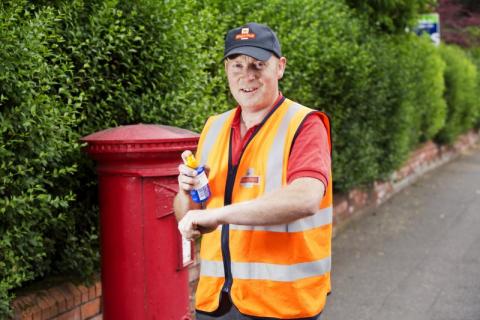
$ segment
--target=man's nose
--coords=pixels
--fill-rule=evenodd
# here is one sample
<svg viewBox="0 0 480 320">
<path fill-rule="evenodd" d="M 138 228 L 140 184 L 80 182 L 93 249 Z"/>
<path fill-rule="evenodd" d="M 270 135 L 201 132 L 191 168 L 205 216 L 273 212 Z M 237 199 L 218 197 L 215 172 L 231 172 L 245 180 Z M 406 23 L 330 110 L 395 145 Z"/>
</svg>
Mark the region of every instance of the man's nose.
<svg viewBox="0 0 480 320">
<path fill-rule="evenodd" d="M 257 76 L 257 72 L 253 69 L 252 68 L 248 68 L 246 71 L 246 78 L 249 80 L 255 80 Z"/>
</svg>

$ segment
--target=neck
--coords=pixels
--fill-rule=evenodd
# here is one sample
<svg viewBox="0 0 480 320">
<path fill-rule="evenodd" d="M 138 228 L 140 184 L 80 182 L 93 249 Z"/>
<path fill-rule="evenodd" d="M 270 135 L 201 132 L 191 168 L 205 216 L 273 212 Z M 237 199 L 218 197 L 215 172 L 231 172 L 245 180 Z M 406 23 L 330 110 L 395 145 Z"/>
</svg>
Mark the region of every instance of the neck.
<svg viewBox="0 0 480 320">
<path fill-rule="evenodd" d="M 241 138 L 242 136 L 242 139 L 248 130 L 256 125 L 260 124 L 267 115 L 272 109 L 275 105 L 273 103 L 269 108 L 265 108 L 256 110 L 246 109 L 248 108 L 242 108 L 241 112 L 240 123 L 240 128 Z"/>
<path fill-rule="evenodd" d="M 241 123 L 245 128 L 247 130 L 256 125 L 262 122 L 265 117 L 272 109 L 279 98 L 279 93 L 275 94 L 275 99 L 271 102 L 269 107 L 257 108 L 241 107 Z"/>
<path fill-rule="evenodd" d="M 271 109 L 272 108 L 267 108 L 269 109 L 262 109 L 254 111 L 246 110 L 242 109 L 241 118 L 242 125 L 246 127 L 244 128 L 247 130 L 261 122 Z"/>
</svg>

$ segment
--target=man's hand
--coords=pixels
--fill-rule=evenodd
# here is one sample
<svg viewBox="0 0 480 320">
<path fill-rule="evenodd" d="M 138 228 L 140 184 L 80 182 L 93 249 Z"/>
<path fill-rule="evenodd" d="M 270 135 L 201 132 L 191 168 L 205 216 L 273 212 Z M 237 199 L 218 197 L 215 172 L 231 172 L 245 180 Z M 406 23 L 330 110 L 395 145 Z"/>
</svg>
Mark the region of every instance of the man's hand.
<svg viewBox="0 0 480 320">
<path fill-rule="evenodd" d="M 188 211 L 181 221 L 178 223 L 178 228 L 183 237 L 184 237 L 188 240 L 192 240 L 198 237 L 202 234 L 212 232 L 217 228 L 220 223 L 221 209 L 208 209 L 204 210 L 192 210 Z"/>
<path fill-rule="evenodd" d="M 179 172 L 178 178 L 179 190 L 184 192 L 188 194 L 190 190 L 194 189 L 195 184 L 197 183 L 197 179 L 196 178 L 197 174 L 196 170 L 190 168 L 184 164 L 188 156 L 189 156 L 193 153 L 189 150 L 187 150 L 183 152 L 181 156 L 184 162 L 184 163 L 180 164 L 178 168 Z"/>
<path fill-rule="evenodd" d="M 178 181 L 179 191 L 174 200 L 174 206 L 175 216 L 178 222 L 184 217 L 188 210 L 195 209 L 199 209 L 201 206 L 191 200 L 190 192 L 195 186 L 198 182 L 198 176 L 196 170 L 190 168 L 183 163 L 178 166 L 179 175 L 178 176 Z M 193 153 L 189 150 L 185 150 L 181 156 L 184 162 L 185 162 L 188 156 Z M 208 176 L 209 169 L 205 166 L 205 170 Z"/>
</svg>

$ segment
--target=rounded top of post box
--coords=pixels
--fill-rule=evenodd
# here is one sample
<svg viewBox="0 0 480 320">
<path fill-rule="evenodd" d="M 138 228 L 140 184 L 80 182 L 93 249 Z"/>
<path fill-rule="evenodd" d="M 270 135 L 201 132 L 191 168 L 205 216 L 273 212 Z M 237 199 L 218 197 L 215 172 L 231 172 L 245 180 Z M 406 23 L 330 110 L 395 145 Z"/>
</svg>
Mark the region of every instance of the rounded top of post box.
<svg viewBox="0 0 480 320">
<path fill-rule="evenodd" d="M 89 135 L 81 139 L 82 141 L 91 142 L 110 142 L 123 143 L 145 141 L 156 141 L 175 140 L 189 138 L 194 138 L 198 139 L 198 134 L 185 129 L 165 125 L 145 124 L 140 124 L 120 126 L 118 127 L 106 129 Z"/>
<path fill-rule="evenodd" d="M 190 148 L 196 148 L 199 137 L 197 133 L 192 132 L 188 130 L 165 125 L 143 124 L 135 124 L 116 127 L 97 132 L 81 138 L 81 141 L 88 143 L 86 150 L 89 153 L 115 153 L 120 152 L 124 153 L 153 152 L 184 150 Z"/>
</svg>

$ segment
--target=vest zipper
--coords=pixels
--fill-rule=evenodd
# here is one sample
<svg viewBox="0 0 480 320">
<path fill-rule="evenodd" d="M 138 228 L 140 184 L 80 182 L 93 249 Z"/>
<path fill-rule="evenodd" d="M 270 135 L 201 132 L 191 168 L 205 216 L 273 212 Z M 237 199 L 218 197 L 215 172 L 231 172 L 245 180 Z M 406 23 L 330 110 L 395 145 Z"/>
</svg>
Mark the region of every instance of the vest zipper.
<svg viewBox="0 0 480 320">
<path fill-rule="evenodd" d="M 229 225 L 227 224 L 222 226 L 221 239 L 221 244 L 223 260 L 225 277 L 225 282 L 222 288 L 223 292 L 229 293 L 232 285 L 233 279 L 231 269 L 231 262 L 229 244 Z M 227 186 L 225 196 L 225 205 L 231 204 L 234 181 L 237 173 L 238 166 L 231 166 L 230 164 L 227 177 Z"/>
<path fill-rule="evenodd" d="M 282 97 L 262 121 L 261 123 L 252 134 L 242 150 L 236 166 L 232 164 L 232 130 L 230 133 L 229 153 L 228 166 L 228 171 L 225 191 L 224 200 L 224 205 L 226 206 L 232 204 L 232 197 L 235 180 L 237 174 L 238 166 L 241 161 L 244 152 L 248 145 L 253 139 L 258 131 L 278 107 L 285 101 L 285 97 Z M 221 238 L 221 246 L 224 269 L 225 281 L 221 291 L 226 293 L 230 296 L 231 287 L 233 282 L 231 267 L 231 261 L 229 243 L 229 224 L 222 225 Z"/>
</svg>

